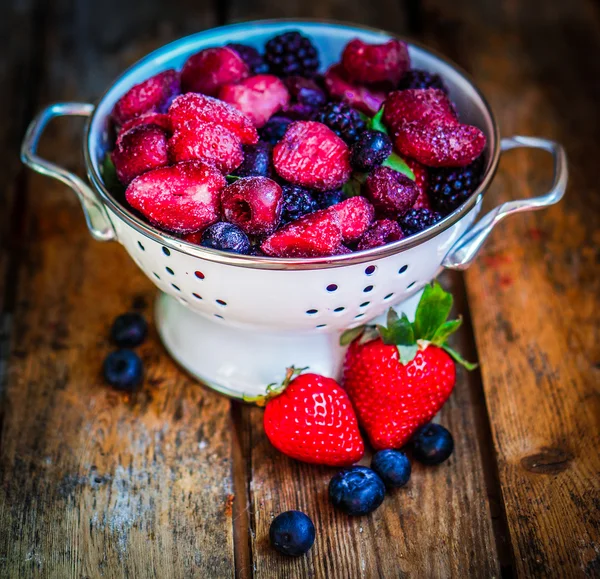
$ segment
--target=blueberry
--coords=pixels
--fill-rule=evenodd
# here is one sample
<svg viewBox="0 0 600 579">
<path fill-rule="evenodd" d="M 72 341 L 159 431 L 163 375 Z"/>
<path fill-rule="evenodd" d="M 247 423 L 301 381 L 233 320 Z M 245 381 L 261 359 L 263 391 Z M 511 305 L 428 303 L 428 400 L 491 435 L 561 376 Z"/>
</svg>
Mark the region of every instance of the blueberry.
<svg viewBox="0 0 600 579">
<path fill-rule="evenodd" d="M 283 199 L 283 205 L 281 219 L 283 224 L 294 221 L 307 214 L 316 211 L 318 207 L 316 202 L 309 191 L 301 187 L 293 185 L 285 185 L 282 187 Z"/>
<path fill-rule="evenodd" d="M 210 226 L 203 232 L 202 237 L 201 245 L 209 248 L 241 254 L 248 254 L 250 250 L 250 241 L 246 234 L 236 226 L 232 224 L 224 222 L 219 222 Z"/>
<path fill-rule="evenodd" d="M 143 365 L 141 359 L 134 351 L 125 349 L 120 349 L 110 353 L 105 359 L 103 365 L 103 374 L 107 383 L 120 390 L 130 391 L 134 389 L 141 383 L 143 374 Z"/>
<path fill-rule="evenodd" d="M 273 145 L 280 141 L 285 133 L 290 123 L 293 122 L 292 119 L 282 116 L 273 116 L 260 130 L 260 136 L 262 140 Z"/>
<path fill-rule="evenodd" d="M 254 145 L 244 145 L 244 161 L 232 174 L 241 177 L 256 176 L 263 176 L 268 177 L 271 172 L 271 146 L 265 142 L 259 142 Z"/>
<path fill-rule="evenodd" d="M 395 450 L 390 449 L 378 451 L 374 456 L 371 463 L 371 467 L 381 478 L 388 488 L 397 488 L 406 485 L 410 478 L 411 474 L 411 464 L 407 456 L 402 452 Z"/>
<path fill-rule="evenodd" d="M 306 553 L 313 545 L 315 538 L 315 528 L 313 522 L 307 515 L 302 512 L 294 510 L 290 510 L 280 514 L 272 521 L 269 534 L 271 543 L 276 550 L 284 555 L 293 556 L 300 556 Z"/>
<path fill-rule="evenodd" d="M 138 313 L 132 312 L 119 315 L 114 321 L 111 330 L 111 337 L 117 346 L 124 348 L 131 348 L 139 345 L 146 339 L 148 328 L 147 323 L 143 316 Z"/>
<path fill-rule="evenodd" d="M 346 196 L 341 188 L 336 190 L 332 190 L 320 192 L 315 190 L 313 193 L 313 197 L 317 204 L 319 209 L 325 209 L 340 202 L 345 200 Z"/>
<path fill-rule="evenodd" d="M 371 469 L 361 466 L 356 466 L 339 473 L 332 478 L 329 485 L 329 497 L 333 505 L 349 515 L 365 515 L 377 509 L 383 501 L 385 494 L 385 485 L 379 476 Z"/>
<path fill-rule="evenodd" d="M 351 150 L 351 165 L 356 171 L 367 172 L 382 164 L 392 152 L 392 143 L 389 137 L 384 133 L 380 131 L 370 130 L 364 130 L 358 137 Z"/>
<path fill-rule="evenodd" d="M 415 434 L 412 440 L 413 453 L 413 457 L 420 462 L 427 465 L 436 465 L 445 461 L 452 454 L 454 447 L 454 442 L 451 433 L 445 428 L 439 424 L 431 423 L 420 428 Z"/>
</svg>

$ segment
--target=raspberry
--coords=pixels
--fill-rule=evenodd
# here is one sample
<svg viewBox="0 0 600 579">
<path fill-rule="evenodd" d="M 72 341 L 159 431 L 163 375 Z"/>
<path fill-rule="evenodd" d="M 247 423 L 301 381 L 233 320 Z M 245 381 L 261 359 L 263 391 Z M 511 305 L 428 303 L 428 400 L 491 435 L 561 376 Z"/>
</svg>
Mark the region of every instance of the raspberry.
<svg viewBox="0 0 600 579">
<path fill-rule="evenodd" d="M 178 94 L 180 85 L 179 74 L 174 70 L 167 70 L 152 77 L 134 86 L 116 102 L 112 112 L 112 117 L 117 125 L 121 125 L 125 122 L 146 113 L 157 112 L 161 113 L 165 112 L 174 96 Z"/>
<path fill-rule="evenodd" d="M 200 230 L 217 221 L 219 216 L 219 200 L 220 192 L 227 182 L 214 166 L 198 161 L 190 161 L 149 171 L 135 178 L 129 185 L 125 193 L 127 202 L 135 209 L 144 215 L 152 224 L 170 232 L 185 234 Z"/>
<path fill-rule="evenodd" d="M 411 209 L 400 219 L 399 224 L 406 236 L 415 234 L 433 225 L 441 220 L 441 215 L 437 212 L 432 211 L 428 209 Z"/>
<path fill-rule="evenodd" d="M 423 70 L 417 69 L 411 69 L 404 74 L 398 85 L 398 90 L 417 89 L 427 89 L 432 88 L 442 90 L 446 95 L 448 91 L 440 75 Z"/>
<path fill-rule="evenodd" d="M 317 204 L 308 190 L 294 185 L 285 185 L 282 187 L 283 197 L 283 208 L 281 218 L 282 223 L 288 223 L 296 220 L 305 215 L 316 211 L 318 208 Z"/>
<path fill-rule="evenodd" d="M 314 118 L 315 121 L 325 124 L 347 143 L 352 144 L 357 140 L 360 134 L 365 128 L 365 123 L 358 112 L 346 104 L 337 102 L 333 102 L 325 105 L 318 111 Z"/>
<path fill-rule="evenodd" d="M 313 192 L 313 197 L 317 204 L 319 209 L 325 209 L 331 206 L 339 203 L 346 199 L 346 196 L 343 189 L 333 189 L 335 190 L 321 191 L 317 191 Z"/>
<path fill-rule="evenodd" d="M 267 74 L 269 71 L 268 66 L 264 60 L 263 56 L 254 47 L 247 45 L 235 43 L 226 44 L 226 46 L 234 50 L 241 58 L 245 63 L 251 73 L 256 75 L 263 74 Z"/>
<path fill-rule="evenodd" d="M 349 80 L 364 84 L 385 84 L 396 86 L 410 66 L 410 59 L 406 43 L 394 39 L 382 44 L 368 44 L 358 39 L 354 39 L 347 44 L 342 55 L 342 65 Z"/>
<path fill-rule="evenodd" d="M 260 130 L 260 136 L 262 140 L 273 145 L 282 139 L 289 125 L 293 122 L 292 119 L 286 117 L 274 115 Z"/>
<path fill-rule="evenodd" d="M 267 177 L 271 175 L 271 147 L 268 143 L 259 141 L 256 145 L 243 145 L 244 159 L 242 163 L 232 174 L 241 177 L 258 176 L 262 176 Z"/>
<path fill-rule="evenodd" d="M 273 152 L 273 166 L 280 177 L 294 184 L 323 191 L 339 187 L 349 179 L 351 172 L 348 147 L 337 135 L 326 126 L 320 123 L 311 121 L 296 121 L 289 126 L 282 140 L 275 145 Z"/>
<path fill-rule="evenodd" d="M 249 69 L 238 53 L 230 48 L 224 47 L 214 47 L 205 49 L 189 57 L 183 67 L 181 74 L 181 83 L 183 92 L 201 93 L 211 96 L 216 96 L 223 85 L 238 82 L 249 75 Z"/>
<path fill-rule="evenodd" d="M 202 234 L 200 242 L 201 245 L 209 248 L 241 254 L 248 254 L 250 251 L 250 242 L 247 236 L 241 229 L 230 223 L 218 222 L 208 227 Z M 189 239 L 185 240 L 193 242 Z"/>
<path fill-rule="evenodd" d="M 137 176 L 148 171 L 168 164 L 167 143 L 167 135 L 162 129 L 154 125 L 142 125 L 133 128 L 119 136 L 116 147 L 111 156 L 119 181 L 126 186 Z"/>
<path fill-rule="evenodd" d="M 357 247 L 359 251 L 382 246 L 402 239 L 404 235 L 398 224 L 394 221 L 387 219 L 383 219 L 374 222 L 360 240 Z"/>
<path fill-rule="evenodd" d="M 341 231 L 337 216 L 332 212 L 325 210 L 312 213 L 284 226 L 275 232 L 262 243 L 261 248 L 264 253 L 270 256 L 291 258 L 298 257 L 314 257 L 331 255 L 338 251 L 341 244 Z"/>
<path fill-rule="evenodd" d="M 308 77 L 314 76 L 319 67 L 319 60 L 318 53 L 310 39 L 304 36 L 299 31 L 290 31 L 274 37 L 266 43 L 265 59 L 272 73 L 283 77 L 297 75 Z"/>
<path fill-rule="evenodd" d="M 219 98 L 224 101 L 234 106 L 252 120 L 256 128 L 262 127 L 272 115 L 287 105 L 290 97 L 285 84 L 279 79 L 272 75 L 256 75 L 243 80 L 237 84 L 226 84 L 219 90 Z"/>
<path fill-rule="evenodd" d="M 454 106 L 445 93 L 437 89 L 420 90 L 416 89 L 391 92 L 385 102 L 383 118 L 385 124 L 395 132 L 401 129 L 404 124 L 416 121 L 426 123 L 433 121 L 439 121 L 448 124 L 458 124 L 456 113 Z"/>
<path fill-rule="evenodd" d="M 361 196 L 357 196 L 345 200 L 338 204 L 332 206 L 328 209 L 338 216 L 342 234 L 342 241 L 345 243 L 351 243 L 361 238 L 367 230 L 373 220 L 375 211 L 371 203 Z"/>
<path fill-rule="evenodd" d="M 401 216 L 413 206 L 419 194 L 419 190 L 415 182 L 406 176 L 388 167 L 382 166 L 376 168 L 367 178 L 365 184 L 365 190 L 367 198 L 372 202 L 378 213 L 390 217 L 397 218 Z"/>
<path fill-rule="evenodd" d="M 381 107 L 386 98 L 386 92 L 356 85 L 348 81 L 341 65 L 334 65 L 326 71 L 324 82 L 331 97 L 336 100 L 341 100 L 348 103 L 351 106 L 369 116 L 375 115 Z"/>
<path fill-rule="evenodd" d="M 241 142 L 235 134 L 219 124 L 199 120 L 189 123 L 174 132 L 168 143 L 169 155 L 173 162 L 178 162 L 196 159 L 214 163 L 217 168 L 224 173 L 228 174 L 242 163 L 244 157 Z"/>
<path fill-rule="evenodd" d="M 434 209 L 446 215 L 452 212 L 471 196 L 481 181 L 484 162 L 483 156 L 479 158 L 469 165 L 461 168 L 450 168 L 430 169 L 429 176 L 428 194 Z"/>
<path fill-rule="evenodd" d="M 370 130 L 365 130 L 359 136 L 357 140 L 353 145 L 351 151 L 351 165 L 356 171 L 363 172 L 368 172 L 372 170 L 383 163 L 392 152 L 392 143 L 389 137 L 384 133 L 380 131 Z"/>
</svg>

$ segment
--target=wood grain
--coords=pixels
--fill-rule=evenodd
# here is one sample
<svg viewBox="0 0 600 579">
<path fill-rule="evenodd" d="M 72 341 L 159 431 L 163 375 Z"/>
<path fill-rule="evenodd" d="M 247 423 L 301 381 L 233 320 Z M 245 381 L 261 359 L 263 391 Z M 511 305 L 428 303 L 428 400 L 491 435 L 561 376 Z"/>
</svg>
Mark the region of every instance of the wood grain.
<svg viewBox="0 0 600 579">
<path fill-rule="evenodd" d="M 91 241 L 74 194 L 47 178 L 30 176 L 24 252 L 17 282 L 15 318 L 0 451 L 0 575 L 11 577 L 200 577 L 233 575 L 232 501 L 233 497 L 229 402 L 195 383 L 176 368 L 159 343 L 154 331 L 140 352 L 145 362 L 146 374 L 143 390 L 129 398 L 105 387 L 100 372 L 101 362 L 111 347 L 107 338 L 110 321 L 118 314 L 136 307 L 151 318 L 155 289 L 116 243 L 104 245 Z M 98 4 L 55 2 L 48 15 L 42 101 L 95 97 L 118 71 L 145 52 L 201 24 L 212 25 L 208 12 L 194 15 L 191 4 L 172 2 L 168 8 L 139 2 L 120 10 Z M 80 169 L 81 126 L 62 119 L 51 126 L 41 152 L 69 168 Z M 162 25 L 167 14 L 180 18 L 176 25 Z M 145 25 L 148 37 L 139 32 Z"/>
<path fill-rule="evenodd" d="M 481 2 L 465 0 L 451 5 L 440 1 L 427 1 L 424 21 L 431 23 L 425 37 L 443 50 L 453 49 L 459 62 L 468 68 L 490 99 L 505 135 L 516 133 L 545 136 L 559 140 L 567 147 L 571 165 L 569 190 L 562 204 L 543 212 L 510 218 L 498 228 L 466 278 L 492 430 L 499 463 L 499 471 L 518 575 L 530 577 L 565 576 L 596 576 L 600 573 L 599 542 L 600 505 L 599 404 L 598 298 L 600 294 L 599 241 L 600 200 L 597 194 L 598 120 L 597 109 L 600 87 L 594 80 L 600 72 L 598 61 L 586 56 L 600 52 L 600 20 L 595 6 L 585 0 L 570 2 Z M 538 195 L 548 187 L 551 168 L 545 156 L 518 151 L 506 155 L 487 201 L 496 204 L 512 198 Z"/>
</svg>

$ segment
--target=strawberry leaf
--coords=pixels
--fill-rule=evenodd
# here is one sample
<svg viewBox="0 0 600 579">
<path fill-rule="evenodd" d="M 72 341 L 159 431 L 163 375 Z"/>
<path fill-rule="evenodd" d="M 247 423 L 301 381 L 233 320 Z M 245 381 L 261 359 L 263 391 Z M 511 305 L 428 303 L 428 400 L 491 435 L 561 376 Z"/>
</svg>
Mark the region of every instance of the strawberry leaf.
<svg viewBox="0 0 600 579">
<path fill-rule="evenodd" d="M 466 370 L 471 371 L 477 368 L 479 364 L 469 362 L 463 358 L 461 354 L 456 351 L 446 344 L 444 344 L 443 348 L 455 361 L 463 366 Z"/>
<path fill-rule="evenodd" d="M 398 172 L 403 174 L 409 178 L 414 181 L 416 179 L 414 173 L 407 164 L 400 156 L 394 152 L 381 164 Z"/>
<path fill-rule="evenodd" d="M 372 326 L 366 326 L 364 333 L 360 336 L 359 340 L 359 344 L 364 344 L 373 340 L 379 338 L 379 333 L 376 327 Z"/>
<path fill-rule="evenodd" d="M 372 119 L 371 118 L 368 124 L 368 129 L 379 131 L 388 134 L 388 131 L 382 121 L 383 111 L 384 113 L 384 107 L 382 106 Z"/>
<path fill-rule="evenodd" d="M 453 299 L 451 294 L 445 291 L 436 280 L 430 285 L 425 286 L 423 293 L 416 310 L 414 326 L 414 332 L 416 339 L 419 339 L 431 341 L 439 327 L 446 321 L 452 307 Z"/>
<path fill-rule="evenodd" d="M 347 198 L 359 196 L 361 192 L 361 183 L 356 179 L 352 176 L 342 187 L 343 192 Z"/>
<path fill-rule="evenodd" d="M 398 317 L 398 315 L 394 310 L 390 308 L 387 319 L 387 327 L 381 326 L 377 326 L 378 331 L 384 343 L 389 345 L 410 346 L 416 345 L 416 342 L 412 325 L 405 314 L 403 312 L 402 317 Z"/>
<path fill-rule="evenodd" d="M 415 357 L 418 351 L 418 345 L 413 345 L 407 346 L 397 345 L 398 350 L 400 358 L 400 362 L 405 365 L 412 361 Z"/>
<path fill-rule="evenodd" d="M 344 331 L 340 337 L 339 342 L 341 346 L 347 346 L 357 338 L 359 337 L 365 332 L 366 326 L 362 325 L 357 327 Z"/>
<path fill-rule="evenodd" d="M 447 321 L 443 323 L 438 327 L 430 341 L 434 345 L 442 347 L 450 335 L 458 330 L 462 323 L 462 319 L 458 318 L 460 319 Z"/>
</svg>

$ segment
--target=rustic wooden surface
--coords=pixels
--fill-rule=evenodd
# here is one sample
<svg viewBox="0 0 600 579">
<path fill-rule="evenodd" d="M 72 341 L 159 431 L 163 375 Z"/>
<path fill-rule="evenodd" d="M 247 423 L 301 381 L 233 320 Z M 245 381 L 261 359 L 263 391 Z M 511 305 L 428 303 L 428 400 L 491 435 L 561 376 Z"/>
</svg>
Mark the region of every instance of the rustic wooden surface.
<svg viewBox="0 0 600 579">
<path fill-rule="evenodd" d="M 0 351 L 0 577 L 419 577 L 600 576 L 598 524 L 600 471 L 597 385 L 599 381 L 599 198 L 597 192 L 599 63 L 586 55 L 600 54 L 600 14 L 591 0 L 558 1 L 426 0 L 274 3 L 270 0 L 203 3 L 188 0 L 116 2 L 5 0 L 0 25 L 0 87 L 0 127 L 3 208 L 0 212 L 0 349 L 9 341 L 11 350 L 5 366 Z M 150 314 L 155 290 L 119 247 L 90 240 L 74 195 L 64 187 L 20 168 L 17 150 L 26 123 L 42 103 L 60 100 L 93 100 L 124 67 L 172 38 L 229 21 L 282 16 L 306 16 L 352 20 L 412 36 L 448 54 L 470 72 L 492 102 L 503 132 L 555 137 L 568 147 L 572 181 L 563 204 L 548 211 L 510 218 L 496 232 L 467 276 L 445 275 L 442 282 L 456 294 L 456 310 L 468 320 L 456 343 L 481 363 L 481 374 L 460 372 L 457 390 L 439 417 L 455 436 L 457 451 L 449 462 L 435 470 L 416 467 L 409 487 L 395 492 L 373 516 L 353 520 L 335 513 L 326 502 L 326 486 L 333 470 L 299 464 L 273 451 L 261 430 L 261 411 L 230 402 L 195 383 L 172 364 L 153 331 L 142 351 L 148 373 L 143 389 L 131 399 L 106 390 L 99 374 L 100 362 L 110 347 L 106 335 L 112 317 L 132 307 Z M 545 156 L 517 151 L 504 158 L 486 203 L 538 194 L 548 185 L 550 165 Z M 287 560 L 268 549 L 267 531 L 272 516 L 290 507 L 308 511 L 317 524 L 317 542 L 307 558 Z M 80 122 L 57 121 L 48 131 L 41 152 L 69 167 L 80 170 Z"/>
</svg>

